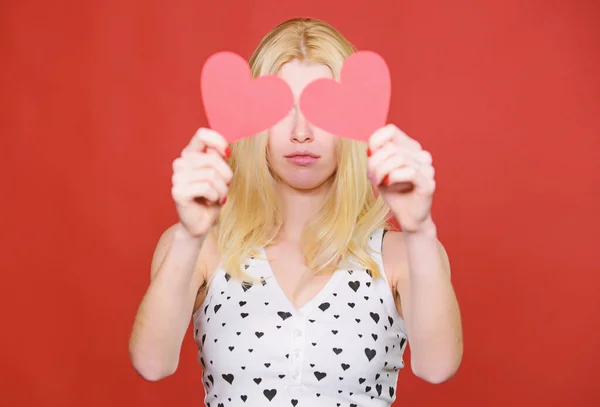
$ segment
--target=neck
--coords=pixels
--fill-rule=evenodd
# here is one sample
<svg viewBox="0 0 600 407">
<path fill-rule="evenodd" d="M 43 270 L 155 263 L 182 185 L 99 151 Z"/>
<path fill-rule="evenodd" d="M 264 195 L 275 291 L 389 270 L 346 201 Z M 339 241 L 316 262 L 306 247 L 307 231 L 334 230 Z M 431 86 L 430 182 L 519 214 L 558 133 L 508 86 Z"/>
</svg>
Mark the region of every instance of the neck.
<svg viewBox="0 0 600 407">
<path fill-rule="evenodd" d="M 283 214 L 283 225 L 278 234 L 277 241 L 282 241 L 294 243 L 299 243 L 302 231 L 306 223 L 315 217 L 324 204 L 326 196 L 330 187 L 330 182 L 327 182 L 316 188 L 311 190 L 301 190 L 295 189 L 287 185 L 280 185 L 279 190 L 283 206 L 282 208 Z"/>
</svg>

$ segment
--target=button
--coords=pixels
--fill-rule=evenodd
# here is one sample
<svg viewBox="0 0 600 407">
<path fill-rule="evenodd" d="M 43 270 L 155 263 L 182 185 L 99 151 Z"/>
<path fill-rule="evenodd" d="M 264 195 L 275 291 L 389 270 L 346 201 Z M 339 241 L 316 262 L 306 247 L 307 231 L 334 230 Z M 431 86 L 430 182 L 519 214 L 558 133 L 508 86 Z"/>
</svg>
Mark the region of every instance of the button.
<svg viewBox="0 0 600 407">
<path fill-rule="evenodd" d="M 297 378 L 299 376 L 299 372 L 296 370 L 295 369 L 292 373 L 292 377 L 295 378 Z"/>
<path fill-rule="evenodd" d="M 302 331 L 298 329 L 295 329 L 294 332 L 295 336 L 299 337 L 300 336 L 302 335 Z"/>
<path fill-rule="evenodd" d="M 293 353 L 295 357 L 299 357 L 300 355 L 300 351 L 299 349 L 295 349 L 293 352 Z"/>
</svg>

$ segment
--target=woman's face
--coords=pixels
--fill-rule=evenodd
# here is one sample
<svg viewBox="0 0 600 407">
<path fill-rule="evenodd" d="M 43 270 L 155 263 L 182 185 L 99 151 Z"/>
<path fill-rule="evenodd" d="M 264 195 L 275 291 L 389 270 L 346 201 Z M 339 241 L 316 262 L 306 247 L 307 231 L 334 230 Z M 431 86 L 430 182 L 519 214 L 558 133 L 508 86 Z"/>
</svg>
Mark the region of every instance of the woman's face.
<svg viewBox="0 0 600 407">
<path fill-rule="evenodd" d="M 337 167 L 336 148 L 337 142 L 334 136 L 308 123 L 298 107 L 298 101 L 303 90 L 310 82 L 320 78 L 333 78 L 332 72 L 328 66 L 304 61 L 294 60 L 282 66 L 279 76 L 288 83 L 294 95 L 295 104 L 290 113 L 270 130 L 267 154 L 268 160 L 273 171 L 280 177 L 283 182 L 296 189 L 307 190 L 319 187 L 333 175 Z"/>
</svg>

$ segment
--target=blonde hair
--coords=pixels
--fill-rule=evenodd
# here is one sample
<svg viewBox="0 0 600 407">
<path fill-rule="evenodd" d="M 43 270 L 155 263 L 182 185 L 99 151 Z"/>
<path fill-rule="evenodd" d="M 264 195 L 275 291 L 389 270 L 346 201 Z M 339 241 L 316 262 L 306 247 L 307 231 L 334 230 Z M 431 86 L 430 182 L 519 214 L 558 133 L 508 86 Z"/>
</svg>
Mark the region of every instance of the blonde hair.
<svg viewBox="0 0 600 407">
<path fill-rule="evenodd" d="M 367 159 L 365 143 L 344 139 L 338 139 L 338 163 L 325 204 L 314 218 L 305 225 L 301 238 L 302 253 L 310 273 L 331 273 L 337 269 L 341 261 L 353 260 L 354 264 L 370 271 L 374 279 L 380 277 L 380 270 L 368 251 L 368 237 L 378 228 L 393 229 L 389 208 L 381 197 L 377 197 L 367 176 Z M 257 281 L 244 273 L 242 265 L 245 257 L 258 255 L 253 249 L 267 246 L 272 243 L 283 223 L 282 213 L 278 204 L 276 180 L 270 170 L 267 158 L 268 131 L 249 138 L 232 143 L 229 164 L 234 174 L 229 189 L 227 202 L 222 209 L 218 222 L 216 236 L 221 261 L 221 265 L 230 276 L 248 282 Z M 249 63 L 254 77 L 278 73 L 284 64 L 296 59 L 326 64 L 337 79 L 344 60 L 356 50 L 333 26 L 319 20 L 302 18 L 289 20 L 280 24 L 265 36 L 250 58 Z"/>
</svg>

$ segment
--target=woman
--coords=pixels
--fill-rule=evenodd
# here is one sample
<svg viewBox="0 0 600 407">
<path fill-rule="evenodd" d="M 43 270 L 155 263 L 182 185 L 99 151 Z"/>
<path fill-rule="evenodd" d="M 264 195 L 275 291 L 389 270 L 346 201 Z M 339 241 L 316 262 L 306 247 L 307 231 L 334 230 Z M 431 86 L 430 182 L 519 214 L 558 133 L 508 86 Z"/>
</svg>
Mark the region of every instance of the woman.
<svg viewBox="0 0 600 407">
<path fill-rule="evenodd" d="M 191 319 L 202 365 L 206 406 L 264 405 L 299 406 L 388 406 L 394 401 L 398 372 L 404 365 L 403 354 L 410 337 L 412 369 L 416 375 L 432 383 L 444 382 L 456 372 L 462 357 L 462 335 L 458 306 L 451 283 L 448 259 L 436 233 L 430 210 L 435 185 L 431 154 L 392 124 L 378 130 L 364 143 L 334 137 L 308 123 L 296 107 L 268 132 L 229 145 L 223 137 L 210 129 L 199 129 L 173 166 L 172 193 L 180 220 L 161 235 L 152 261 L 150 285 L 142 301 L 132 329 L 130 352 L 134 367 L 147 380 L 158 380 L 175 373 L 184 336 Z M 297 100 L 307 83 L 319 78 L 337 78 L 344 60 L 354 51 L 349 42 L 327 23 L 310 19 L 293 19 L 278 26 L 263 39 L 250 61 L 254 76 L 276 73 L 290 85 Z M 391 215 L 397 218 L 403 232 L 391 230 Z"/>
</svg>

